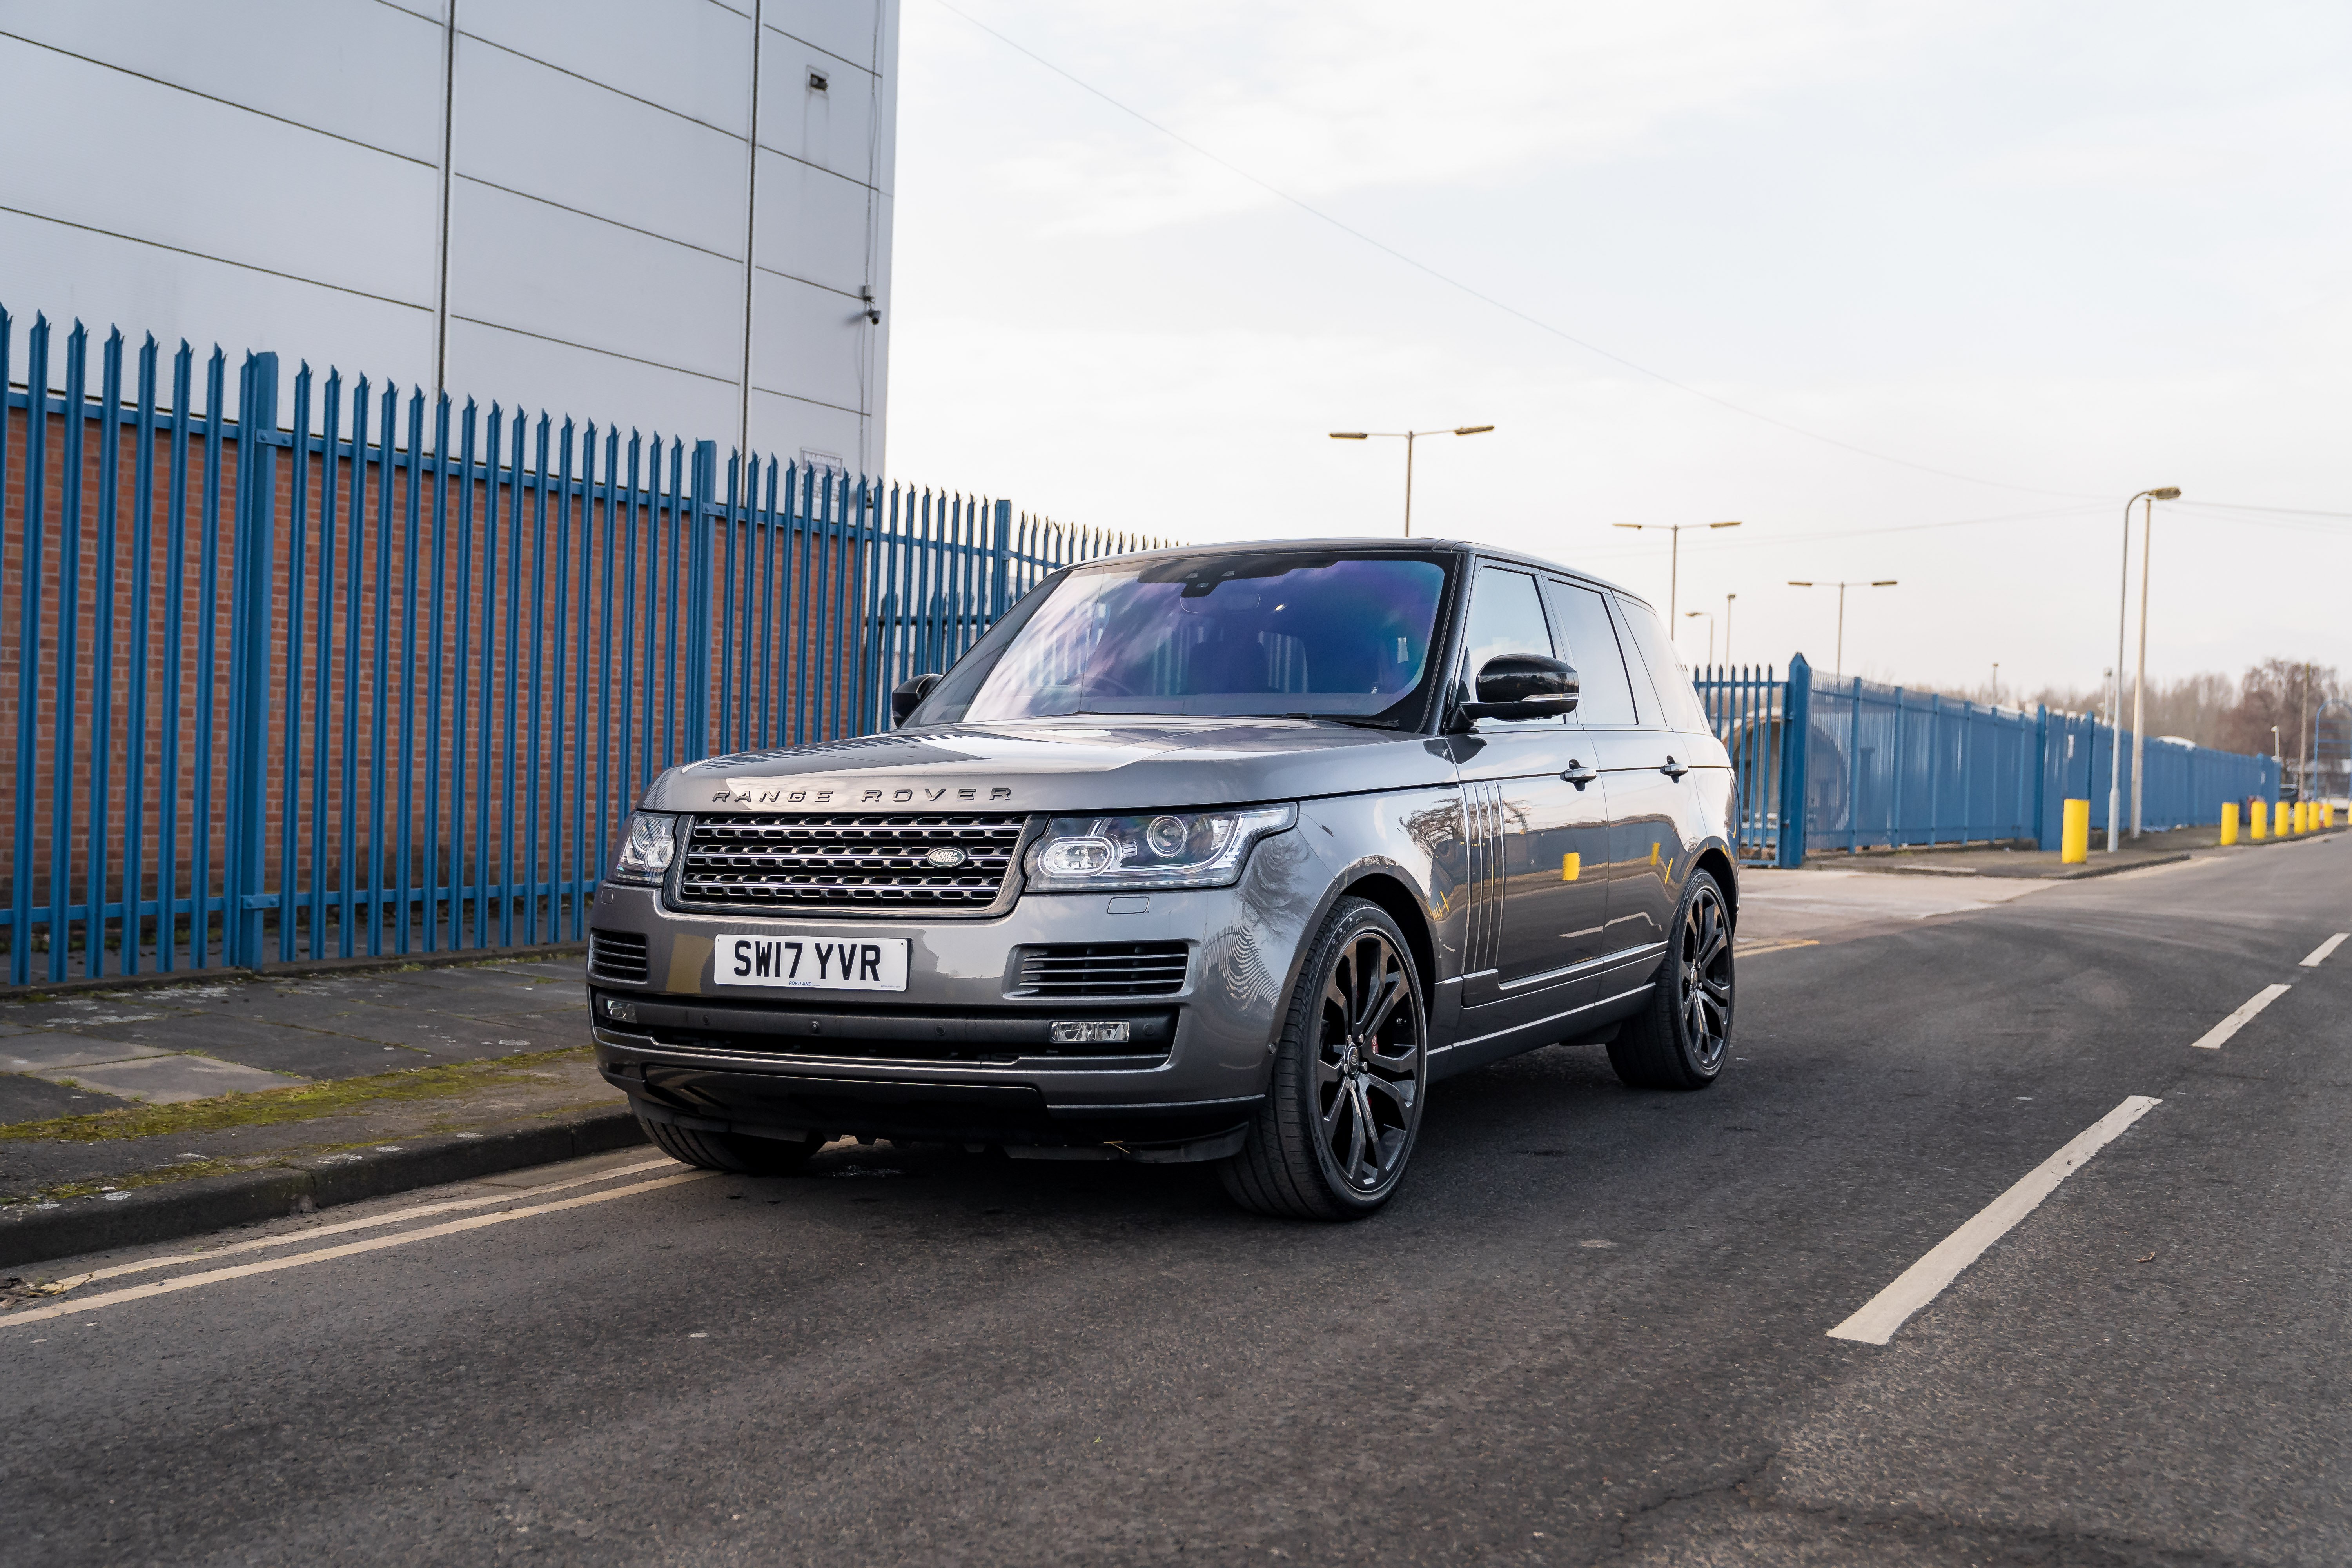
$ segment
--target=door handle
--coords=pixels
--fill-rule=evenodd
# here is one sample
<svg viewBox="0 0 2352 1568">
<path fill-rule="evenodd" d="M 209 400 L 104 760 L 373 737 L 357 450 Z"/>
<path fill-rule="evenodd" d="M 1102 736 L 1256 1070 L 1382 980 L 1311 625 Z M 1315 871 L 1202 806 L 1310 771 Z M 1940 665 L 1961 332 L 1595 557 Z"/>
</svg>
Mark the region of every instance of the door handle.
<svg viewBox="0 0 2352 1568">
<path fill-rule="evenodd" d="M 1660 771 L 1671 778 L 1678 780 L 1689 771 L 1688 765 L 1680 763 L 1670 754 L 1662 765 Z"/>
<path fill-rule="evenodd" d="M 1575 785 L 1580 790 L 1599 776 L 1598 771 L 1572 759 L 1570 765 L 1561 774 L 1562 778 Z"/>
</svg>

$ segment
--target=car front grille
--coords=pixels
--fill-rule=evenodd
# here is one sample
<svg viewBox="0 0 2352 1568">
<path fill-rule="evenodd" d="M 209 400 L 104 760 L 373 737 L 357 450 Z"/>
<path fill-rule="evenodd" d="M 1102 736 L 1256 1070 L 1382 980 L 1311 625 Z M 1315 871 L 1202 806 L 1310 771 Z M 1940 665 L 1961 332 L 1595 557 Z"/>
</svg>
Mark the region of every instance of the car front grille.
<svg viewBox="0 0 2352 1568">
<path fill-rule="evenodd" d="M 649 976 L 648 940 L 644 934 L 591 929 L 589 971 L 595 977 L 621 982 L 646 983 Z"/>
<path fill-rule="evenodd" d="M 1021 949 L 1016 985 L 1019 994 L 1041 996 L 1136 996 L 1173 994 L 1183 989 L 1188 963 L 1188 944 L 1180 942 L 1041 945 Z"/>
<path fill-rule="evenodd" d="M 913 913 L 978 912 L 995 903 L 1012 874 L 1025 821 L 1022 816 L 987 814 L 917 814 L 874 816 L 836 814 L 748 814 L 698 817 L 692 822 L 679 873 L 678 898 L 688 905 L 780 910 L 850 910 Z M 934 851 L 961 850 L 961 862 L 945 866 L 933 863 Z"/>
</svg>

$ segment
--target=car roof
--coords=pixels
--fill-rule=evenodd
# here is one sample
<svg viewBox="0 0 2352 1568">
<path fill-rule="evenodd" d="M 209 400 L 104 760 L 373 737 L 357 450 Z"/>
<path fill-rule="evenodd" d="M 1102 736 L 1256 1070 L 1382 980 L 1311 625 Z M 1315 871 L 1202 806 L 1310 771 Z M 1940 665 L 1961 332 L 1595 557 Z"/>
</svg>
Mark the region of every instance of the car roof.
<svg viewBox="0 0 2352 1568">
<path fill-rule="evenodd" d="M 1086 561 L 1073 565 L 1097 565 L 1107 560 L 1137 560 L 1193 556 L 1208 552 L 1223 552 L 1390 549 L 1408 549 L 1473 553 L 1579 579 L 1653 608 L 1642 595 L 1592 573 L 1511 549 L 1465 540 L 1383 537 L 1333 537 L 1247 540 L 1170 547 Z"/>
</svg>

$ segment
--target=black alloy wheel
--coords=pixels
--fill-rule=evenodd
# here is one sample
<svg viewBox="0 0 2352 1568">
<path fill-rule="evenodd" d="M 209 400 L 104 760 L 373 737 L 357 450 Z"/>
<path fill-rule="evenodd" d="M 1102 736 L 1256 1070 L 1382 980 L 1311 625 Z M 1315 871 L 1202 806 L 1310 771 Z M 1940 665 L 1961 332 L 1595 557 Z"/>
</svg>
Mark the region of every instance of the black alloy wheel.
<svg viewBox="0 0 2352 1568">
<path fill-rule="evenodd" d="M 1332 1220 L 1362 1217 L 1385 1204 L 1401 1180 L 1417 1136 L 1427 1088 L 1426 1016 L 1419 976 L 1402 931 L 1386 912 L 1366 900 L 1343 899 L 1311 947 L 1276 1057 L 1269 1090 L 1243 1150 L 1222 1167 L 1227 1190 L 1243 1206 L 1274 1215 Z"/>
<path fill-rule="evenodd" d="M 1734 1010 L 1733 926 L 1727 903 L 1712 874 L 1695 870 L 1685 889 L 1654 994 L 1636 1015 L 1627 1020 L 1609 1047 L 1611 1064 L 1629 1087 L 1686 1089 L 1704 1088 L 1715 1081 L 1727 1060 Z"/>
</svg>

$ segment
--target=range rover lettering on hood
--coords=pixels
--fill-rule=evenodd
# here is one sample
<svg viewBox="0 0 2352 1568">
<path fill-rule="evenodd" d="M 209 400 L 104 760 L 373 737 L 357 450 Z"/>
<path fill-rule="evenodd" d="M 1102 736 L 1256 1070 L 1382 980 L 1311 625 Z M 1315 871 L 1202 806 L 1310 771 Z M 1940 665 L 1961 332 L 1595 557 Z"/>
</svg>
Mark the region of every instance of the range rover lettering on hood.
<svg viewBox="0 0 2352 1568">
<path fill-rule="evenodd" d="M 814 789 L 769 786 L 730 780 L 728 787 L 714 792 L 707 804 L 717 805 L 950 804 L 1001 803 L 1010 801 L 1013 791 L 1008 786 L 937 786 Z"/>
</svg>

